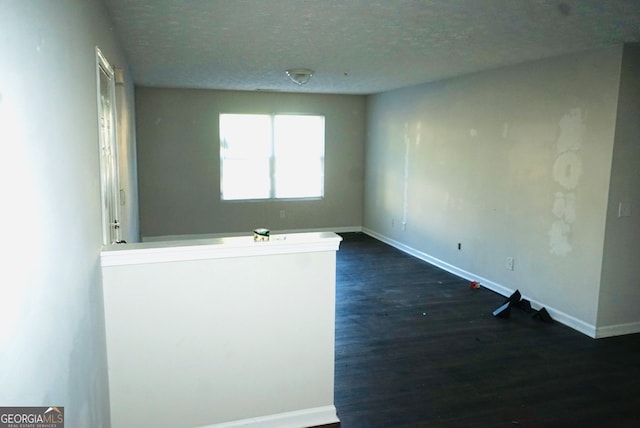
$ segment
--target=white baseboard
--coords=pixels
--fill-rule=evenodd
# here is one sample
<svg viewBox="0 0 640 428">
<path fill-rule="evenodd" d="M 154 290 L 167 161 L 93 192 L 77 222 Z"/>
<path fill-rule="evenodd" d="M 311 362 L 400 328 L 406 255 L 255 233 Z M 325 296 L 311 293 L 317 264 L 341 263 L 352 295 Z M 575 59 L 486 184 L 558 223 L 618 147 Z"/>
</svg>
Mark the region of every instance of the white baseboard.
<svg viewBox="0 0 640 428">
<path fill-rule="evenodd" d="M 247 232 L 217 233 L 195 234 L 166 235 L 156 236 L 142 236 L 142 242 L 160 242 L 178 240 L 201 239 L 206 239 L 243 236 L 252 236 L 254 231 L 249 231 Z M 336 233 L 361 232 L 363 228 L 360 226 L 349 226 L 345 227 L 332 227 L 309 229 L 272 230 L 270 234 L 300 233 L 319 232 L 332 232 Z"/>
<path fill-rule="evenodd" d="M 262 428 L 302 428 L 313 427 L 336 423 L 340 422 L 337 416 L 335 405 L 327 406 L 264 416 L 239 420 L 217 424 L 203 426 L 198 428 L 235 428 L 239 427 Z"/>
<path fill-rule="evenodd" d="M 367 228 L 363 228 L 363 232 L 406 253 L 440 268 L 453 274 L 470 281 L 478 281 L 483 287 L 495 292 L 506 297 L 510 296 L 515 290 L 450 264 L 444 261 L 392 239 Z M 554 320 L 588 336 L 593 338 L 602 337 L 596 331 L 596 327 L 563 312 L 523 295 L 523 297 L 530 301 L 532 308 L 538 310 L 543 307 L 547 310 L 550 315 Z M 634 325 L 634 328 L 640 330 L 640 325 Z M 616 333 L 611 335 L 627 333 Z"/>
<path fill-rule="evenodd" d="M 640 322 L 633 322 L 635 323 L 630 323 L 613 325 L 600 327 L 596 328 L 596 338 L 602 338 L 623 335 L 629 334 L 640 333 Z"/>
</svg>

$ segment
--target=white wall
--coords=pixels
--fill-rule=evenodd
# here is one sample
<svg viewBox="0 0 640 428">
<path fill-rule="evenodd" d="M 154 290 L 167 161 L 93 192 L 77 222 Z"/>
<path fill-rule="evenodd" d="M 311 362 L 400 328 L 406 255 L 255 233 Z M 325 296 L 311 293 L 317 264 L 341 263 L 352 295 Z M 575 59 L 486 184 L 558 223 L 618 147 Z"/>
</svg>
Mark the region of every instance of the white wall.
<svg viewBox="0 0 640 428">
<path fill-rule="evenodd" d="M 266 227 L 275 230 L 289 230 L 360 227 L 362 223 L 363 176 L 366 104 L 363 96 L 325 95 L 148 88 L 137 87 L 136 92 L 136 110 L 139 170 L 141 231 L 144 237 L 170 235 L 250 232 L 257 227 Z M 301 113 L 325 115 L 325 196 L 322 200 L 308 201 L 266 201 L 254 202 L 220 201 L 218 117 L 220 113 Z M 280 210 L 285 210 L 285 218 L 280 217 Z"/>
<path fill-rule="evenodd" d="M 626 45 L 624 51 L 615 135 L 611 181 L 607 211 L 607 219 L 598 317 L 599 335 L 606 335 L 640 330 L 640 269 L 638 265 L 640 258 L 640 164 L 640 77 L 640 45 Z M 620 203 L 626 211 L 628 209 L 628 213 L 620 213 Z"/>
<path fill-rule="evenodd" d="M 518 289 L 528 298 L 553 310 L 553 314 L 587 334 L 595 334 L 615 122 L 622 53 L 622 46 L 513 66 L 449 80 L 375 95 L 368 99 L 364 227 L 378 236 L 449 266 L 470 277 L 476 277 L 497 290 L 506 292 Z M 506 257 L 515 257 L 514 271 L 506 269 Z"/>
<path fill-rule="evenodd" d="M 332 233 L 275 235 L 269 242 L 254 242 L 251 236 L 222 239 L 151 244 L 147 243 L 112 247 L 102 253 L 112 423 L 113 428 L 210 427 L 297 427 L 318 426 L 338 422 L 334 405 L 335 257 L 341 238 Z"/>
<path fill-rule="evenodd" d="M 0 264 L 0 406 L 65 406 L 67 427 L 109 427 L 108 394 L 99 256 L 102 241 L 101 222 L 95 58 L 95 45 L 99 46 L 116 67 L 127 66 L 110 28 L 110 24 L 101 2 L 80 0 L 54 1 L 0 1 L 0 190 L 4 202 L 0 211 L 3 255 Z M 135 177 L 131 176 L 124 183 L 127 188 L 135 187 Z M 122 155 L 131 154 L 135 148 L 128 146 Z M 129 200 L 133 207 L 138 201 Z"/>
</svg>

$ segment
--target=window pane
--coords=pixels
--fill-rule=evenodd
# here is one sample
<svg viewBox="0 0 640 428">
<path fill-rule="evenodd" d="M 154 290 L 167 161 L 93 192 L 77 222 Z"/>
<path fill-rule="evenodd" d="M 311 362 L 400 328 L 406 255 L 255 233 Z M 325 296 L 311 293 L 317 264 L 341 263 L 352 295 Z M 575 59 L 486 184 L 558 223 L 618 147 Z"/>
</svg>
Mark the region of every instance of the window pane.
<svg viewBox="0 0 640 428">
<path fill-rule="evenodd" d="M 270 160 L 272 148 L 271 139 L 271 117 L 266 115 L 223 114 L 220 117 L 220 147 L 221 169 L 221 194 L 223 200 L 252 199 L 270 198 Z"/>
<path fill-rule="evenodd" d="M 243 159 L 239 160 L 233 159 L 227 159 L 222 163 L 221 178 L 221 185 L 222 199 L 227 200 L 250 199 L 261 199 L 270 197 L 270 164 L 269 160 L 259 159 Z"/>
<path fill-rule="evenodd" d="M 276 158 L 282 156 L 311 156 L 322 157 L 324 154 L 324 116 L 296 115 L 277 115 L 274 120 L 275 152 Z"/>
<path fill-rule="evenodd" d="M 271 144 L 271 118 L 267 115 L 222 114 L 220 117 L 220 138 L 221 156 L 224 158 L 244 158 L 267 157 L 271 156 L 272 145 Z"/>
<path fill-rule="evenodd" d="M 274 195 L 278 198 L 319 197 L 323 196 L 323 160 L 316 158 L 308 158 L 288 158 L 284 159 L 280 158 L 276 159 L 275 176 L 276 191 Z"/>
<path fill-rule="evenodd" d="M 280 198 L 311 197 L 323 197 L 324 116 L 296 115 L 277 115 L 274 120 L 275 184 L 275 197 Z"/>
</svg>

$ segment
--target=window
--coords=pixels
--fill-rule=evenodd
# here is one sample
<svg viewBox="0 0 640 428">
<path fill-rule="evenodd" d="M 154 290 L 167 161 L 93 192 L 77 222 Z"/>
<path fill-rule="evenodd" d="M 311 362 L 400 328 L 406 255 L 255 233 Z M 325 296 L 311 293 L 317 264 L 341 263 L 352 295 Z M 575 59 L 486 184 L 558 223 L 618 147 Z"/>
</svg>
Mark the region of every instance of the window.
<svg viewBox="0 0 640 428">
<path fill-rule="evenodd" d="M 324 116 L 310 115 L 265 115 L 243 114 L 220 114 L 220 124 L 221 199 L 226 200 L 269 199 L 282 198 L 318 198 L 323 196 L 324 188 Z"/>
</svg>

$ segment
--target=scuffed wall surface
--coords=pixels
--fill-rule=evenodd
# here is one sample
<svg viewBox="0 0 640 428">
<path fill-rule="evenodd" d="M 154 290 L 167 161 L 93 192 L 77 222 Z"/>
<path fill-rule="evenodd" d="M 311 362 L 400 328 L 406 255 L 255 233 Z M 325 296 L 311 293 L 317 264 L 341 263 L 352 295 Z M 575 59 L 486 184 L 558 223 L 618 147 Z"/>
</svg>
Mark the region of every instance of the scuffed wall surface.
<svg viewBox="0 0 640 428">
<path fill-rule="evenodd" d="M 368 133 L 366 159 L 364 227 L 378 234 L 510 290 L 519 289 L 525 296 L 563 313 L 588 327 L 595 326 L 620 64 L 622 50 L 618 47 L 534 62 L 440 82 L 380 94 L 369 98 Z M 507 257 L 514 259 L 513 271 L 506 268 Z"/>
</svg>

